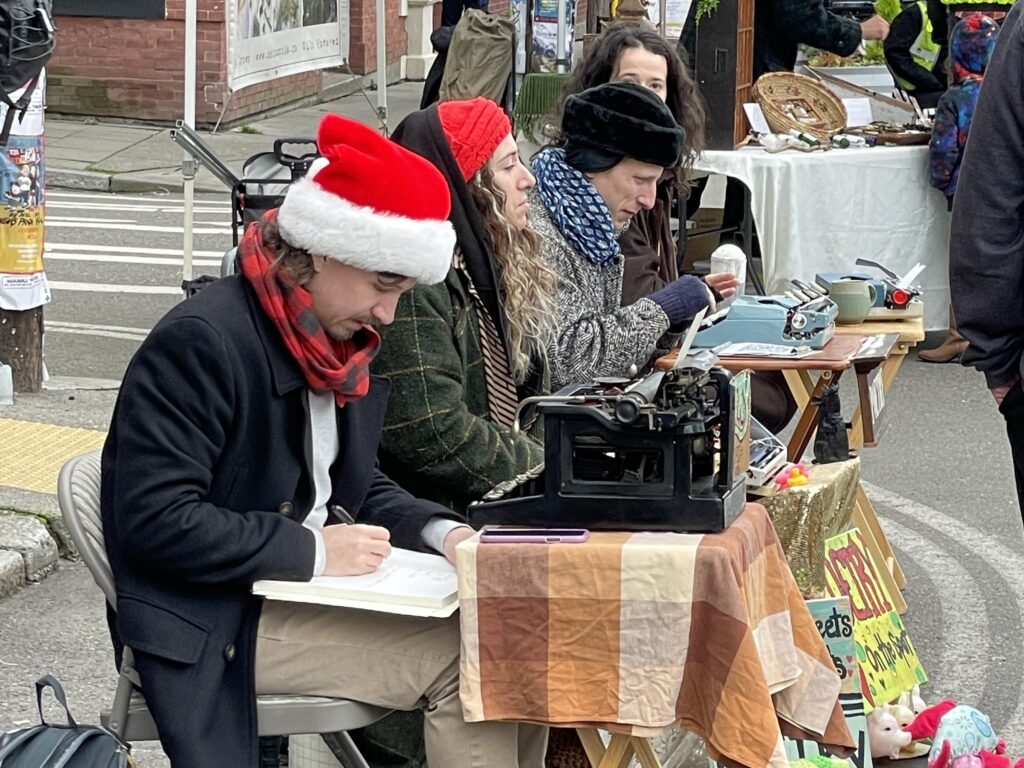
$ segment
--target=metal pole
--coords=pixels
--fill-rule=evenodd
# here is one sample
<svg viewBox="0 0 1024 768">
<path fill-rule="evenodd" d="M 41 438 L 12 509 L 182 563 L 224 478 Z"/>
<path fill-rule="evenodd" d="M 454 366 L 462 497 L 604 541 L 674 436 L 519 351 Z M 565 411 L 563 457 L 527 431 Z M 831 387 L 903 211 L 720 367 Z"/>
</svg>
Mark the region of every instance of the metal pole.
<svg viewBox="0 0 1024 768">
<path fill-rule="evenodd" d="M 566 67 L 567 55 L 565 42 L 567 17 L 567 3 L 571 0 L 557 0 L 557 21 L 556 62 L 556 72 L 566 72 Z"/>
<path fill-rule="evenodd" d="M 186 0 L 185 16 L 184 87 L 184 122 L 190 129 L 195 127 L 196 72 L 197 0 Z M 191 280 L 193 276 L 193 221 L 194 179 L 197 168 L 193 158 L 186 151 L 183 155 L 184 198 L 183 247 L 183 280 Z"/>
<path fill-rule="evenodd" d="M 387 75 L 386 20 L 386 0 L 377 0 L 376 5 L 377 22 L 376 29 L 377 88 L 377 113 L 383 129 L 384 135 L 388 136 Z"/>
</svg>

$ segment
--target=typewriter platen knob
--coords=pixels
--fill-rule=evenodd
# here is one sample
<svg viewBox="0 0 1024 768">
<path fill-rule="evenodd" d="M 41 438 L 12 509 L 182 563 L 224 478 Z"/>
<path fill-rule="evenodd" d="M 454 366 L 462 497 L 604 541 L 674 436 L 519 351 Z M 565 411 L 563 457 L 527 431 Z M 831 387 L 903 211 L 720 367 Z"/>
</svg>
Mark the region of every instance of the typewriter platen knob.
<svg viewBox="0 0 1024 768">
<path fill-rule="evenodd" d="M 807 318 L 804 314 L 797 313 L 792 316 L 791 325 L 794 330 L 801 330 L 806 327 L 807 323 Z"/>
</svg>

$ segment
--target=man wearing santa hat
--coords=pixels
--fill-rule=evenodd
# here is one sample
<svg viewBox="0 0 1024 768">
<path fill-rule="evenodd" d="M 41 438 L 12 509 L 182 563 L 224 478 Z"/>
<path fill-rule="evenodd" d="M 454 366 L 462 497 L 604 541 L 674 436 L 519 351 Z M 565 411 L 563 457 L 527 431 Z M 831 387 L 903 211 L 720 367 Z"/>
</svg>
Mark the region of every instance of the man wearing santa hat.
<svg viewBox="0 0 1024 768">
<path fill-rule="evenodd" d="M 363 574 L 378 568 L 393 546 L 449 552 L 472 532 L 445 507 L 411 497 L 378 471 L 376 456 L 389 389 L 367 371 L 381 341 L 374 326 L 391 323 L 399 295 L 417 283 L 439 283 L 449 270 L 454 244 L 447 183 L 433 165 L 356 122 L 329 114 L 319 128 L 321 155 L 306 178 L 293 185 L 282 206 L 249 227 L 239 249 L 240 274 L 220 280 L 167 313 L 140 347 L 124 377 L 102 458 L 102 508 L 105 540 L 117 587 L 117 611 L 110 624 L 116 648 L 130 647 L 165 750 L 175 768 L 251 768 L 257 764 L 256 695 L 268 693 L 335 696 L 397 709 L 425 709 L 427 758 L 437 768 L 542 767 L 547 732 L 538 726 L 464 722 L 458 690 L 459 627 L 457 619 L 428 619 L 286 602 L 263 602 L 249 593 L 257 579 L 307 580 L 315 575 Z M 356 524 L 326 524 L 352 515 Z"/>
</svg>

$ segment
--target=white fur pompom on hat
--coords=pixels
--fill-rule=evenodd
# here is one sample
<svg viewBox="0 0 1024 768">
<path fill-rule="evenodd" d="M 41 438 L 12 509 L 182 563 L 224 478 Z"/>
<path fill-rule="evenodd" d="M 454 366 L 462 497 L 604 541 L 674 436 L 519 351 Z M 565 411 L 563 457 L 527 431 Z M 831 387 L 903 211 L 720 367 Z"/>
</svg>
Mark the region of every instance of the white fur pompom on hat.
<svg viewBox="0 0 1024 768">
<path fill-rule="evenodd" d="M 451 203 L 447 180 L 430 162 L 382 136 L 367 125 L 331 113 L 323 118 L 318 131 L 318 146 L 322 156 L 313 163 L 307 176 L 291 186 L 277 216 L 282 238 L 292 246 L 372 272 L 384 272 L 415 278 L 419 283 L 434 284 L 443 281 L 451 265 L 456 239 L 449 217 Z"/>
</svg>

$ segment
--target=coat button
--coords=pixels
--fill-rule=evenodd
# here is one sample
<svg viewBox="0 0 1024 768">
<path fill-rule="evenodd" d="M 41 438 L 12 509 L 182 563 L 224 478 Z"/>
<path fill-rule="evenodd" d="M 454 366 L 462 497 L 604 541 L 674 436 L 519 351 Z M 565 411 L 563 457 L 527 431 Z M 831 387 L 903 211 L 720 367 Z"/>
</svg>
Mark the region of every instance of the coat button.
<svg viewBox="0 0 1024 768">
<path fill-rule="evenodd" d="M 230 662 L 234 660 L 236 655 L 236 649 L 234 644 L 230 644 L 226 646 L 224 652 L 224 656 L 227 661 Z"/>
<path fill-rule="evenodd" d="M 279 513 L 285 516 L 291 517 L 293 512 L 293 504 L 289 501 L 284 501 L 279 507 Z"/>
</svg>

